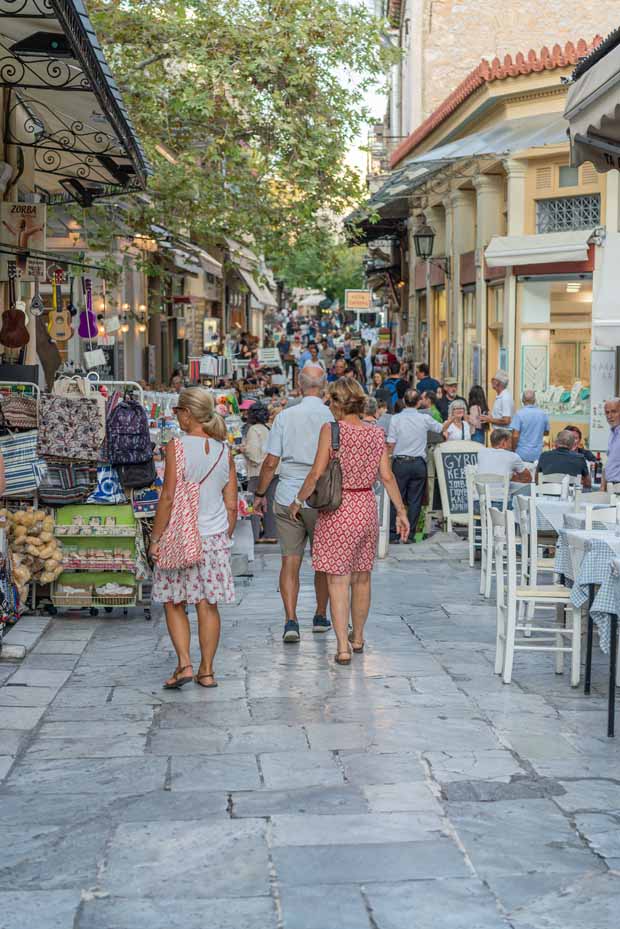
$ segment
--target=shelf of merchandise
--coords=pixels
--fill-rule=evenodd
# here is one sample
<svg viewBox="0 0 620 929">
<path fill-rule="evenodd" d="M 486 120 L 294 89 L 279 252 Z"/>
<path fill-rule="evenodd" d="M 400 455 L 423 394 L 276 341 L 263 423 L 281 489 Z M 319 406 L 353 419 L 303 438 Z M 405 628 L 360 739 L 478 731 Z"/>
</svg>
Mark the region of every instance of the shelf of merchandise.
<svg viewBox="0 0 620 929">
<path fill-rule="evenodd" d="M 140 596 L 140 585 L 136 579 L 136 547 L 135 536 L 137 525 L 131 504 L 104 505 L 100 504 L 75 504 L 56 510 L 56 535 L 63 546 L 63 571 L 52 589 L 52 601 L 55 607 L 67 609 L 89 609 L 93 612 L 100 607 L 111 609 L 118 606 L 125 610 L 136 605 Z M 112 593 L 101 590 L 111 584 L 124 588 L 130 588 L 131 592 Z"/>
</svg>

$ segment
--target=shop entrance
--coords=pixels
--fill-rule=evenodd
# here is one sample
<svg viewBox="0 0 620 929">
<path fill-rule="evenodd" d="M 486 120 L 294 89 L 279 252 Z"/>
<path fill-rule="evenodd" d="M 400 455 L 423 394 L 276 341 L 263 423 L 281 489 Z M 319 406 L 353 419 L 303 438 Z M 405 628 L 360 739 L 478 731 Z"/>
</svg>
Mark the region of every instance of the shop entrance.
<svg viewBox="0 0 620 929">
<path fill-rule="evenodd" d="M 446 376 L 447 370 L 447 304 L 445 287 L 432 289 L 432 313 L 430 337 L 430 362 L 431 374 L 441 380 Z"/>
</svg>

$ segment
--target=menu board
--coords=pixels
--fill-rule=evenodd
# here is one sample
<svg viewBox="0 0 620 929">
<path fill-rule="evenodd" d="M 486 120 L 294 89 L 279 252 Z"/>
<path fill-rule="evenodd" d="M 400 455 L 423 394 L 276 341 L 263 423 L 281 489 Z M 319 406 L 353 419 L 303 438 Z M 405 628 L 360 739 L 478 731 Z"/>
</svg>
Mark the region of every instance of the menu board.
<svg viewBox="0 0 620 929">
<path fill-rule="evenodd" d="M 593 349 L 591 353 L 591 375 L 589 448 L 593 451 L 607 451 L 609 436 L 609 428 L 604 413 L 604 402 L 615 395 L 616 365 L 616 349 Z"/>
<path fill-rule="evenodd" d="M 456 522 L 465 522 L 459 517 L 466 517 L 468 510 L 466 468 L 469 465 L 477 467 L 478 453 L 481 447 L 479 443 L 468 441 L 446 441 L 435 448 L 435 463 L 440 490 L 443 514 L 447 521 L 449 530 L 454 516 Z"/>
</svg>

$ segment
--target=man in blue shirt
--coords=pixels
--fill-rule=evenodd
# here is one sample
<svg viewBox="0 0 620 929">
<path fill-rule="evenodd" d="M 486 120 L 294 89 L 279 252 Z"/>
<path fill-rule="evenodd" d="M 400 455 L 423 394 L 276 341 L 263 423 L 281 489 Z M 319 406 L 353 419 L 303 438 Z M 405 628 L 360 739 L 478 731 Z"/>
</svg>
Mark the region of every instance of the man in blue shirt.
<svg viewBox="0 0 620 929">
<path fill-rule="evenodd" d="M 620 482 L 620 398 L 614 398 L 605 402 L 604 406 L 604 410 L 607 421 L 610 428 L 610 433 L 607 459 L 605 463 L 602 489 L 607 490 L 607 484 L 617 483 Z"/>
<path fill-rule="evenodd" d="M 528 389 L 522 393 L 522 407 L 513 417 L 511 425 L 513 448 L 522 460 L 528 462 L 533 462 L 539 460 L 543 447 L 543 438 L 550 430 L 548 415 L 536 405 L 536 396 L 534 390 Z"/>
<path fill-rule="evenodd" d="M 429 375 L 429 366 L 424 363 L 419 363 L 416 368 L 416 376 L 418 379 L 416 386 L 416 390 L 420 393 L 427 391 L 432 391 L 436 393 L 440 386 L 440 382 Z"/>
</svg>

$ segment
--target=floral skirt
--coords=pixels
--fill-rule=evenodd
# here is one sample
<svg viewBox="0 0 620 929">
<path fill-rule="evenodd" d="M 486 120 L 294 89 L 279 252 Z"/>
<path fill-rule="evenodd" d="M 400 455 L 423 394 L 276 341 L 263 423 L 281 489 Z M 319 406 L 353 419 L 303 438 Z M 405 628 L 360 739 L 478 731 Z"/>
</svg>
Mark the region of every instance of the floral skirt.
<svg viewBox="0 0 620 929">
<path fill-rule="evenodd" d="M 152 590 L 152 601 L 162 603 L 181 603 L 196 604 L 203 600 L 212 604 L 219 603 L 232 603 L 236 600 L 231 567 L 230 552 L 232 542 L 227 533 L 223 532 L 215 535 L 203 537 L 203 561 L 188 568 L 171 569 L 165 570 L 156 566 L 154 570 Z"/>
</svg>

